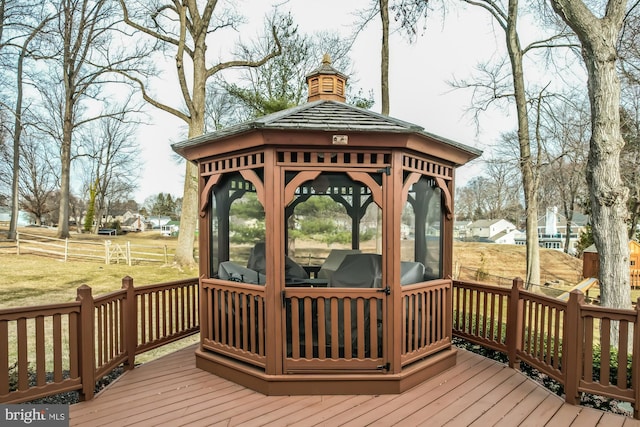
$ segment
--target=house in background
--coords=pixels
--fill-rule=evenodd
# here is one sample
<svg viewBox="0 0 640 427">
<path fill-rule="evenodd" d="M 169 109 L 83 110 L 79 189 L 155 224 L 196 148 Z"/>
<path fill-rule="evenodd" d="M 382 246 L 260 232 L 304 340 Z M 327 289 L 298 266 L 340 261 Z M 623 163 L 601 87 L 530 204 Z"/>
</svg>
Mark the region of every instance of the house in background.
<svg viewBox="0 0 640 427">
<path fill-rule="evenodd" d="M 458 220 L 454 222 L 454 239 L 465 240 L 470 236 L 469 227 L 473 222 L 469 220 Z"/>
<path fill-rule="evenodd" d="M 161 229 L 162 226 L 165 225 L 171 221 L 171 218 L 168 216 L 160 216 L 157 215 L 153 216 L 149 216 L 147 219 L 148 226 L 147 229 Z"/>
<path fill-rule="evenodd" d="M 179 231 L 180 222 L 175 220 L 171 220 L 165 224 L 161 225 L 160 230 L 161 235 L 166 237 L 173 236 L 177 236 L 177 235 Z"/>
<path fill-rule="evenodd" d="M 132 214 L 128 212 L 123 215 L 123 219 L 121 223 L 121 229 L 132 232 L 141 232 L 146 231 L 147 227 L 147 223 L 144 217 L 139 214 Z"/>
<path fill-rule="evenodd" d="M 517 230 L 513 229 L 514 230 L 506 230 L 499 233 L 489 238 L 493 243 L 500 244 L 511 244 L 511 245 L 515 244 L 515 237 L 521 233 Z"/>
<path fill-rule="evenodd" d="M 588 216 L 575 212 L 573 214 L 573 219 L 569 222 L 565 216 L 557 213 L 557 207 L 550 207 L 546 209 L 546 215 L 538 220 L 538 237 L 540 247 L 562 251 L 564 251 L 565 240 L 567 233 L 567 224 L 570 224 L 569 231 L 569 247 L 568 254 L 577 255 L 577 247 L 581 231 L 584 232 L 588 223 Z M 526 233 L 519 233 L 515 238 L 515 244 L 522 245 L 526 245 Z"/>
<path fill-rule="evenodd" d="M 11 207 L 0 207 L 0 224 L 5 225 L 6 223 L 6 227 L 9 227 L 11 219 Z M 19 227 L 30 225 L 32 222 L 29 214 L 23 211 L 19 211 L 18 215 L 17 224 Z"/>
<path fill-rule="evenodd" d="M 509 241 L 510 237 L 507 236 L 514 236 L 516 231 L 516 226 L 512 223 L 504 219 L 484 219 L 475 221 L 467 226 L 467 235 L 466 240 L 493 242 L 498 239 Z"/>
</svg>

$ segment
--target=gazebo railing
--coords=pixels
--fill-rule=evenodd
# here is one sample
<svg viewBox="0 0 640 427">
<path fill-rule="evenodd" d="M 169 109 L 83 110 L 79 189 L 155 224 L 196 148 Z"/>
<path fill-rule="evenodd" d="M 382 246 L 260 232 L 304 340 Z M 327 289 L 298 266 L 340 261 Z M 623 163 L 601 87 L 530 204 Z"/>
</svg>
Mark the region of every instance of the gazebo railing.
<svg viewBox="0 0 640 427">
<path fill-rule="evenodd" d="M 271 336 L 271 339 L 279 339 L 284 352 L 283 369 L 287 373 L 316 371 L 353 372 L 384 370 L 386 366 L 383 349 L 387 316 L 387 293 L 378 288 L 302 287 L 286 287 L 282 295 L 284 330 L 282 337 Z M 202 327 L 203 347 L 211 351 L 264 368 L 266 364 L 265 343 L 265 286 L 212 279 L 202 279 L 204 310 L 210 316 Z M 436 280 L 402 287 L 401 338 L 401 362 L 403 366 L 451 346 L 451 280 Z"/>
<path fill-rule="evenodd" d="M 266 367 L 266 359 L 265 344 L 266 340 L 265 319 L 265 286 L 211 279 L 201 279 L 202 286 L 203 310 L 207 315 L 206 324 L 202 326 L 201 333 L 203 348 L 235 358 L 262 368 Z"/>
<path fill-rule="evenodd" d="M 452 280 L 437 280 L 411 285 L 402 286 L 402 346 L 401 359 L 403 366 L 446 348 L 451 345 L 451 298 Z"/>
<path fill-rule="evenodd" d="M 384 369 L 382 353 L 383 327 L 386 317 L 386 309 L 384 305 L 385 294 L 378 289 L 336 288 L 287 288 L 284 295 L 286 326 L 286 351 L 284 364 L 286 373 L 313 370 L 354 371 Z"/>
</svg>

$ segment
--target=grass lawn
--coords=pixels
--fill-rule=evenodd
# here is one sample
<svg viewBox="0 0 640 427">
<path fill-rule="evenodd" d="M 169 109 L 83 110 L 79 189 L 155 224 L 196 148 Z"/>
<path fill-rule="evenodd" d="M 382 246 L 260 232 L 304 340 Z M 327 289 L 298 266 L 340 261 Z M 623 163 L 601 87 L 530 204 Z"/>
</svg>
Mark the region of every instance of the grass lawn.
<svg viewBox="0 0 640 427">
<path fill-rule="evenodd" d="M 113 264 L 107 265 L 97 260 L 91 261 L 80 261 L 74 260 L 65 262 L 59 259 L 36 255 L 15 255 L 15 253 L 0 253 L 0 309 L 16 307 L 32 306 L 67 302 L 76 300 L 76 289 L 83 284 L 91 286 L 94 297 L 103 295 L 121 288 L 122 277 L 131 276 L 136 286 L 174 281 L 198 276 L 198 268 L 184 269 L 171 265 L 163 265 L 159 263 L 148 263 L 129 266 L 125 264 Z M 100 241 L 108 238 L 114 241 L 130 241 L 134 244 L 151 246 L 166 245 L 174 252 L 177 238 L 163 238 L 157 233 L 134 233 L 123 236 L 101 236 L 72 234 L 72 241 Z M 200 338 L 198 334 L 172 344 L 136 356 L 136 363 L 143 363 L 187 345 L 197 342 Z M 53 237 L 56 230 L 38 229 L 25 229 L 26 232 Z"/>
<path fill-rule="evenodd" d="M 0 258 L 0 308 L 26 306 L 73 301 L 76 297 L 76 289 L 81 285 L 85 284 L 91 287 L 95 297 L 121 288 L 122 277 L 131 276 L 136 286 L 165 282 L 198 276 L 197 268 L 185 270 L 172 266 L 164 266 L 157 264 L 127 266 L 122 264 L 106 265 L 98 262 L 80 261 L 63 261 L 35 255 L 12 255 L 2 254 Z"/>
<path fill-rule="evenodd" d="M 124 263 L 107 265 L 98 260 L 68 261 L 36 255 L 15 255 L 15 249 L 10 253 L 0 253 L 0 308 L 27 306 L 73 301 L 76 297 L 76 289 L 81 285 L 85 284 L 91 287 L 95 297 L 120 289 L 122 277 L 131 276 L 136 286 L 165 282 L 198 276 L 197 268 L 185 269 L 159 263 L 145 263 L 129 266 Z M 71 241 L 90 241 L 101 242 L 107 239 L 123 244 L 129 240 L 132 245 L 167 246 L 174 254 L 177 238 L 161 237 L 159 232 L 133 233 L 121 236 L 102 236 L 72 233 Z M 26 228 L 18 231 L 53 237 L 56 231 L 44 228 Z"/>
</svg>

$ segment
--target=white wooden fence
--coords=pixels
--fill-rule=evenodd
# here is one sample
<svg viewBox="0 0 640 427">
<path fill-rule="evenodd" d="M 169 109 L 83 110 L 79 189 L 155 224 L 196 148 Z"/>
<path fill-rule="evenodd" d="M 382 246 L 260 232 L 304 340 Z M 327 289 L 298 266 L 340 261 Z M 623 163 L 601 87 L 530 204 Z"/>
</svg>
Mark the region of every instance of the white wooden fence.
<svg viewBox="0 0 640 427">
<path fill-rule="evenodd" d="M 101 242 L 80 241 L 72 239 L 62 239 L 40 235 L 18 232 L 14 250 L 17 255 L 26 254 L 35 254 L 58 258 L 66 261 L 71 259 L 76 260 L 96 260 L 108 264 L 117 264 L 121 263 L 129 265 L 144 263 L 157 263 L 168 264 L 173 257 L 169 252 L 167 245 L 151 245 L 133 244 L 129 241 L 124 242 L 108 240 Z"/>
</svg>

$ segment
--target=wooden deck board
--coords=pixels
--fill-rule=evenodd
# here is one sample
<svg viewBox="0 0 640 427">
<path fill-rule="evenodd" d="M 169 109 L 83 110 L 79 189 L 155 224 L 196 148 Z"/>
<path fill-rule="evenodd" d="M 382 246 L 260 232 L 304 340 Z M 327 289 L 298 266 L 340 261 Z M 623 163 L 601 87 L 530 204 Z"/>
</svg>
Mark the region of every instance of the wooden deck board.
<svg viewBox="0 0 640 427">
<path fill-rule="evenodd" d="M 437 398 L 432 394 L 423 398 L 418 400 L 421 406 L 410 415 L 401 421 L 407 425 L 418 425 L 426 421 L 424 414 L 430 414 L 426 419 L 427 423 L 433 421 L 434 425 L 443 424 L 454 418 L 459 414 L 464 411 L 478 399 L 484 396 L 486 392 L 506 380 L 511 373 L 508 369 L 494 370 L 494 362 L 487 360 L 487 364 L 483 363 L 476 365 L 472 371 L 468 371 L 469 375 L 473 373 L 473 377 L 467 379 L 463 376 L 459 379 L 459 383 L 453 388 L 446 390 L 446 392 Z M 468 395 L 473 396 L 467 399 Z"/>
<path fill-rule="evenodd" d="M 379 421 L 378 425 L 391 425 L 405 419 L 421 409 L 427 404 L 442 397 L 452 390 L 464 384 L 489 366 L 491 362 L 487 360 L 468 358 L 451 369 L 451 380 L 444 381 L 441 375 L 425 382 L 412 389 L 412 393 L 405 393 L 401 395 L 396 395 L 390 410 L 389 405 L 379 405 L 365 412 L 367 414 L 354 419 L 352 410 L 347 415 L 352 425 L 372 424 Z M 343 415 L 332 419 L 337 424 L 350 425 Z"/>
<path fill-rule="evenodd" d="M 465 379 L 472 378 L 479 373 L 485 371 L 487 366 L 491 365 L 491 361 L 471 357 L 465 358 L 464 356 L 457 359 L 460 361 L 454 367 L 447 371 L 450 375 L 445 376 L 440 375 L 436 377 L 440 381 L 428 381 L 413 388 L 411 393 L 404 393 L 393 401 L 396 411 L 389 412 L 389 408 L 385 406 L 376 408 L 372 411 L 384 415 L 377 420 L 379 425 L 391 425 L 398 423 L 422 409 L 426 405 L 440 398 L 456 388 L 464 385 Z M 336 423 L 343 420 L 335 419 Z"/>
<path fill-rule="evenodd" d="M 496 426 L 506 427 L 510 427 L 515 425 L 519 425 L 527 420 L 528 417 L 533 416 L 534 412 L 544 404 L 544 402 L 548 395 L 548 390 L 544 389 L 542 386 L 534 384 L 532 391 L 510 411 L 496 423 Z M 558 407 L 562 404 L 560 401 Z"/>
<path fill-rule="evenodd" d="M 501 364 L 464 350 L 458 350 L 457 365 L 401 394 L 395 395 L 282 396 L 266 396 L 196 368 L 194 353 L 195 347 L 191 346 L 127 372 L 90 401 L 70 406 L 70 426 L 77 426 L 235 426 L 376 426 L 409 425 L 492 426 L 611 426 L 640 427 L 640 421 L 590 408 L 568 405 L 560 398 L 520 373 Z"/>
<path fill-rule="evenodd" d="M 480 385 L 469 393 L 458 399 L 460 410 L 453 413 L 453 417 L 450 418 L 453 424 L 462 425 L 470 425 L 477 420 L 481 420 L 479 425 L 488 425 L 488 422 L 483 420 L 499 420 L 505 412 L 511 409 L 514 405 L 514 396 L 523 384 L 528 385 L 531 384 L 509 370 L 505 370 L 494 376 L 486 383 Z M 451 408 L 446 411 L 442 411 L 442 414 L 451 413 Z M 435 420 L 440 423 L 440 419 L 444 422 L 444 417 Z"/>
<path fill-rule="evenodd" d="M 539 420 L 544 419 L 550 419 L 564 403 L 562 399 L 554 394 L 545 389 L 542 390 L 547 394 L 543 401 L 520 423 L 520 427 L 534 427 L 539 425 Z"/>
</svg>

